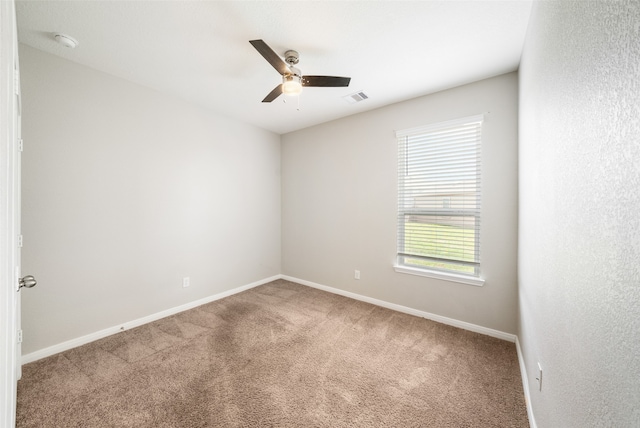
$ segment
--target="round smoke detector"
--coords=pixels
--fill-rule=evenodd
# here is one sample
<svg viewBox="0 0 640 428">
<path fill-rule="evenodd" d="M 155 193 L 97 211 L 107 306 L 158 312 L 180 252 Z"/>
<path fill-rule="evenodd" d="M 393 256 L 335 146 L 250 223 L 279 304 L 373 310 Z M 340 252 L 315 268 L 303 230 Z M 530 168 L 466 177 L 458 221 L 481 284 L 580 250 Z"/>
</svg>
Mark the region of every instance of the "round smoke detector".
<svg viewBox="0 0 640 428">
<path fill-rule="evenodd" d="M 79 42 L 75 39 L 72 37 L 68 35 L 60 33 L 54 33 L 53 35 L 55 40 L 62 45 L 68 48 L 72 48 L 72 49 L 78 46 Z"/>
</svg>

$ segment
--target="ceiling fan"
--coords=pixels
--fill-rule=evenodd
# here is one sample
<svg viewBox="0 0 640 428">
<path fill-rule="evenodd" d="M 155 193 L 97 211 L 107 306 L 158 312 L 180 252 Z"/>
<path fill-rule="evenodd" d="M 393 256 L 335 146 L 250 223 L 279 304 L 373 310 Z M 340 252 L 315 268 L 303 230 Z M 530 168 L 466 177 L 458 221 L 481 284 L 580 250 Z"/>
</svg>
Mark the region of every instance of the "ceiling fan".
<svg viewBox="0 0 640 428">
<path fill-rule="evenodd" d="M 300 93 L 303 86 L 314 87 L 348 87 L 350 82 L 351 77 L 319 76 L 303 76 L 300 70 L 293 66 L 299 62 L 299 55 L 297 51 L 289 50 L 285 52 L 285 60 L 283 61 L 262 39 L 249 41 L 259 53 L 282 75 L 283 83 L 275 87 L 261 102 L 271 102 L 283 93 L 286 95 L 296 95 Z"/>
</svg>

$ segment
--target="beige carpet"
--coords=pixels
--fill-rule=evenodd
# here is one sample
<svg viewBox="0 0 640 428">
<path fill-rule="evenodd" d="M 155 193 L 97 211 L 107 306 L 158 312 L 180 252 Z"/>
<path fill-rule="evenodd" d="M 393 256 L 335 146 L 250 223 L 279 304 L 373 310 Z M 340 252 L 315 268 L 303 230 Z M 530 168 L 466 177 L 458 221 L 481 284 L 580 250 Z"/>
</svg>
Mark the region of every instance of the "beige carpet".
<svg viewBox="0 0 640 428">
<path fill-rule="evenodd" d="M 17 427 L 465 427 L 528 427 L 528 423 L 515 346 L 507 342 L 407 315 L 285 281 L 279 280 L 24 366 L 18 389 Z"/>
</svg>

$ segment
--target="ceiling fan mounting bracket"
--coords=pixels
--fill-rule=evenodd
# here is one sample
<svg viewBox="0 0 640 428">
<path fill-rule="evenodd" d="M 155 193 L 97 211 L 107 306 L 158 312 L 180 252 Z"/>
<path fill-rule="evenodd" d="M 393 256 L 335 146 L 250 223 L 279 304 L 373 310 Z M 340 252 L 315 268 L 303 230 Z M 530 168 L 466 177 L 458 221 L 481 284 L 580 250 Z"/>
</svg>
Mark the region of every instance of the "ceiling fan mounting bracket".
<svg viewBox="0 0 640 428">
<path fill-rule="evenodd" d="M 299 61 L 299 54 L 297 51 L 293 50 L 287 50 L 284 55 L 285 57 L 285 62 L 290 66 L 297 64 Z"/>
</svg>

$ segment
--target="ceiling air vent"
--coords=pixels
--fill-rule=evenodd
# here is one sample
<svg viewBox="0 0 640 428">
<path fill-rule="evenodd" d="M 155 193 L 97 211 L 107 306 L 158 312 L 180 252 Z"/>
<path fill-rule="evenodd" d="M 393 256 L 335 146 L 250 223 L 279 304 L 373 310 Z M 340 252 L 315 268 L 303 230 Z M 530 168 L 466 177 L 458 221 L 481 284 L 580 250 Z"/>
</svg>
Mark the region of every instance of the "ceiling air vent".
<svg viewBox="0 0 640 428">
<path fill-rule="evenodd" d="M 369 98 L 364 92 L 360 91 L 361 92 L 354 93 L 343 97 L 348 103 L 352 104 L 363 101 Z"/>
</svg>

